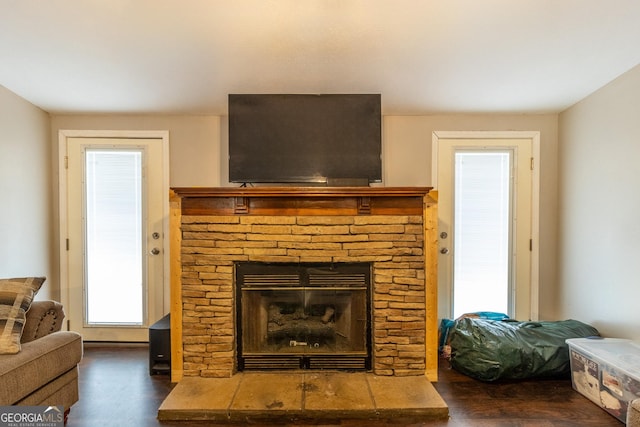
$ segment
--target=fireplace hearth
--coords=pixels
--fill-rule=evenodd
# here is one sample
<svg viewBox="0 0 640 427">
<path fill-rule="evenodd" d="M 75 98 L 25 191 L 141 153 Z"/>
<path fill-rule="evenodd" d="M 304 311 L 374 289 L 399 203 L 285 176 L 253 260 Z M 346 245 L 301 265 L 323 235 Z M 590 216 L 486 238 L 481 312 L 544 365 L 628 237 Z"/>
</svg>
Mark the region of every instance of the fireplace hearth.
<svg viewBox="0 0 640 427">
<path fill-rule="evenodd" d="M 238 370 L 326 369 L 353 370 L 371 370 L 370 289 L 372 267 L 370 263 L 315 263 L 307 264 L 242 262 L 235 265 L 235 276 L 237 300 L 237 310 Z"/>
</svg>

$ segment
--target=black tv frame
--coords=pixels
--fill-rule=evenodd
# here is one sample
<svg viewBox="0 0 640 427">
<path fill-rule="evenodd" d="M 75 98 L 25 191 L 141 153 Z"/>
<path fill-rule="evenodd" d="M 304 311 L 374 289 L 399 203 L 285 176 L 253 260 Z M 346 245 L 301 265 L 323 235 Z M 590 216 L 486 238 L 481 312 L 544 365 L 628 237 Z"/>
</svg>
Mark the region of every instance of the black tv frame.
<svg viewBox="0 0 640 427">
<path fill-rule="evenodd" d="M 381 94 L 229 94 L 229 182 L 245 184 L 306 184 L 340 186 L 366 185 L 382 181 Z"/>
</svg>

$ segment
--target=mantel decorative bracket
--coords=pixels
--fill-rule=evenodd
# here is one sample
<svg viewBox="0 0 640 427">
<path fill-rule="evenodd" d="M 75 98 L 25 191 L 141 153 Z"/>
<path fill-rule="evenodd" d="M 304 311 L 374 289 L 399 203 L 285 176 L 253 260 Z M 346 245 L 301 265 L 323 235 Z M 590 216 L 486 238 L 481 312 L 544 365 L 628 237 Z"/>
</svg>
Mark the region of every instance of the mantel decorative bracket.
<svg viewBox="0 0 640 427">
<path fill-rule="evenodd" d="M 362 197 L 358 197 L 358 214 L 362 214 L 364 215 L 371 214 L 371 198 L 367 196 L 360 196 Z"/>
<path fill-rule="evenodd" d="M 234 198 L 234 213 L 237 214 L 248 214 L 249 212 L 249 198 L 239 196 Z"/>
</svg>

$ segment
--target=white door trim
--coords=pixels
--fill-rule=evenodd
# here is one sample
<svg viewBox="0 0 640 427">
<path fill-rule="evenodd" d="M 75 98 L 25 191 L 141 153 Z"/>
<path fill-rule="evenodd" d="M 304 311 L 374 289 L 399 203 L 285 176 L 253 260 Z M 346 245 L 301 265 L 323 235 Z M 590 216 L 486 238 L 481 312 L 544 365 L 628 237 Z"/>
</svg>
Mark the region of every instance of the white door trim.
<svg viewBox="0 0 640 427">
<path fill-rule="evenodd" d="M 59 156 L 58 160 L 59 182 L 59 252 L 60 256 L 59 265 L 60 272 L 59 276 L 61 304 L 68 307 L 70 303 L 69 288 L 69 280 L 67 243 L 68 229 L 67 218 L 68 186 L 66 170 L 67 154 L 67 138 L 93 138 L 160 139 L 162 144 L 163 193 L 162 197 L 163 221 L 162 227 L 163 233 L 163 248 L 170 248 L 169 229 L 169 190 L 170 186 L 169 177 L 169 132 L 164 130 L 156 131 L 102 130 L 58 130 L 58 142 Z M 170 309 L 170 252 L 166 249 L 163 253 L 163 313 L 168 313 Z"/>
<path fill-rule="evenodd" d="M 438 153 L 439 141 L 442 139 L 530 139 L 532 143 L 533 168 L 532 183 L 532 201 L 531 224 L 532 241 L 531 260 L 531 320 L 539 320 L 539 249 L 540 189 L 540 131 L 434 131 L 432 134 L 432 185 L 435 191 L 438 189 Z"/>
</svg>

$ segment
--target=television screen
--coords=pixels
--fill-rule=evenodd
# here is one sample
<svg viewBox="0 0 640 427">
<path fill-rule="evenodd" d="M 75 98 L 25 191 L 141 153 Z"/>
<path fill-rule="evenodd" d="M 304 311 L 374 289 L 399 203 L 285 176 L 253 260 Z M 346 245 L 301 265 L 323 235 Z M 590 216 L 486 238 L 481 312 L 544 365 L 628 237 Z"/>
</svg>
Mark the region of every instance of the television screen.
<svg viewBox="0 0 640 427">
<path fill-rule="evenodd" d="M 333 181 L 370 183 L 382 181 L 381 160 L 381 96 L 377 94 L 268 95 L 254 94 L 230 94 L 229 100 L 229 181 L 237 183 L 324 183 Z"/>
</svg>

